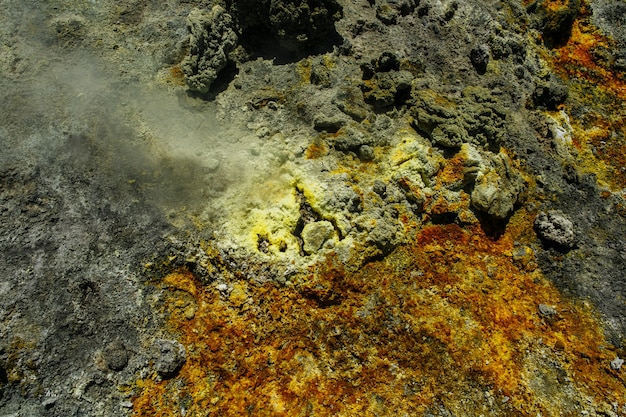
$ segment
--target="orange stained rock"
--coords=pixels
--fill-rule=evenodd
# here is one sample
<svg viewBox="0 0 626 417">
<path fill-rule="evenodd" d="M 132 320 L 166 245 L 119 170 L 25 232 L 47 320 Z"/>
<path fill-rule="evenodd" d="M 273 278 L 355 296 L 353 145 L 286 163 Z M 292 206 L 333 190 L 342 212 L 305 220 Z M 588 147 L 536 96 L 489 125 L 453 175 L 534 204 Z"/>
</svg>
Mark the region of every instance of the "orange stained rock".
<svg viewBox="0 0 626 417">
<path fill-rule="evenodd" d="M 546 56 L 547 60 L 552 63 L 554 70 L 570 82 L 570 94 L 573 105 L 580 108 L 583 115 L 577 120 L 573 120 L 574 134 L 573 142 L 582 151 L 580 164 L 584 170 L 597 173 L 601 179 L 615 188 L 620 189 L 626 186 L 626 172 L 623 168 L 626 163 L 626 107 L 623 103 L 626 99 L 626 79 L 622 73 L 612 68 L 611 57 L 600 58 L 603 50 L 610 55 L 609 51 L 615 48 L 615 41 L 604 35 L 590 23 L 590 8 L 584 4 L 579 18 L 574 22 L 570 39 L 565 45 L 555 50 L 553 56 Z"/>
<path fill-rule="evenodd" d="M 572 0 L 547 0 L 542 3 L 542 6 L 547 10 L 553 12 L 558 12 L 564 10 L 565 10 L 571 7 L 570 3 L 572 3 Z"/>
<path fill-rule="evenodd" d="M 167 81 L 168 81 L 176 85 L 180 85 L 181 86 L 185 85 L 185 76 L 180 66 L 181 65 L 177 65 L 172 67 L 169 69 L 169 74 L 167 77 Z"/>
<path fill-rule="evenodd" d="M 459 415 L 479 415 L 487 393 L 493 396 L 499 415 L 522 416 L 560 416 L 567 403 L 592 399 L 601 404 L 624 404 L 626 393 L 624 373 L 611 370 L 609 364 L 616 354 L 606 342 L 592 310 L 583 302 L 565 299 L 537 270 L 524 269 L 513 261 L 514 240 L 527 240 L 526 232 L 532 225 L 532 216 L 522 211 L 514 216 L 505 234 L 497 242 L 484 234 L 478 226 L 464 230 L 455 225 L 429 226 L 417 233 L 411 243 L 398 249 L 383 260 L 369 263 L 358 272 L 350 272 L 332 255 L 287 286 L 241 280 L 230 283 L 229 289 L 220 293 L 214 285 L 203 287 L 189 272 L 181 271 L 165 277 L 165 310 L 170 330 L 187 349 L 189 359 L 174 379 L 161 381 L 155 376 L 136 382 L 135 416 L 179 416 L 184 408 L 186 416 L 283 415 L 349 416 L 358 415 L 420 415 L 431 407 L 442 406 Z M 177 304 L 182 295 L 195 293 L 196 314 L 190 318 Z M 538 304 L 553 306 L 557 314 L 546 318 L 538 312 Z M 551 396 L 550 391 L 569 392 L 569 397 Z M 567 377 L 559 381 L 550 379 L 551 372 Z"/>
<path fill-rule="evenodd" d="M 464 180 L 467 168 L 465 164 L 465 160 L 460 152 L 454 156 L 447 160 L 441 172 L 437 175 L 438 179 L 444 186 L 448 186 L 454 184 L 462 184 Z"/>
<path fill-rule="evenodd" d="M 306 159 L 316 159 L 321 157 L 327 155 L 329 151 L 327 145 L 322 142 L 316 143 L 318 142 L 312 142 L 307 148 L 305 152 Z"/>
</svg>

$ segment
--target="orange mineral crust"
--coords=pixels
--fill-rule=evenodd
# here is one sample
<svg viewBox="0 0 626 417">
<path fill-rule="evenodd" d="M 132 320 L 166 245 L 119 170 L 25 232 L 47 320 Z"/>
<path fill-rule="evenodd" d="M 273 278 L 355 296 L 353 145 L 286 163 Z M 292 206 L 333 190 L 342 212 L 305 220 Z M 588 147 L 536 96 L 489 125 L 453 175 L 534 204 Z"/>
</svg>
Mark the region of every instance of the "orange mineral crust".
<svg viewBox="0 0 626 417">
<path fill-rule="evenodd" d="M 289 416 L 423 415 L 444 408 L 457 415 L 578 416 L 582 410 L 607 410 L 624 405 L 626 379 L 623 372 L 612 370 L 610 364 L 617 354 L 605 340 L 599 324 L 587 302 L 565 299 L 538 271 L 531 246 L 514 245 L 514 240 L 526 240 L 532 216 L 522 210 L 513 217 L 505 234 L 496 241 L 485 235 L 479 227 L 460 228 L 456 225 L 436 225 L 423 228 L 411 241 L 384 259 L 367 264 L 357 272 L 347 271 L 333 254 L 287 285 L 238 280 L 227 285 L 203 285 L 191 273 L 181 270 L 163 278 L 163 304 L 171 333 L 187 348 L 187 361 L 175 378 L 164 380 L 155 375 L 137 381 L 135 388 L 134 416 L 224 416 L 228 415 Z"/>
<path fill-rule="evenodd" d="M 626 79 L 623 71 L 616 69 L 612 52 L 615 48 L 615 41 L 603 34 L 590 21 L 591 10 L 584 3 L 579 17 L 574 22 L 570 36 L 566 44 L 556 49 L 546 57 L 556 72 L 569 82 L 570 96 L 567 112 L 573 114 L 574 142 L 581 151 L 580 166 L 587 171 L 595 171 L 603 181 L 618 190 L 626 186 L 626 172 L 623 168 L 626 164 L 626 107 L 624 103 L 626 96 Z"/>
</svg>

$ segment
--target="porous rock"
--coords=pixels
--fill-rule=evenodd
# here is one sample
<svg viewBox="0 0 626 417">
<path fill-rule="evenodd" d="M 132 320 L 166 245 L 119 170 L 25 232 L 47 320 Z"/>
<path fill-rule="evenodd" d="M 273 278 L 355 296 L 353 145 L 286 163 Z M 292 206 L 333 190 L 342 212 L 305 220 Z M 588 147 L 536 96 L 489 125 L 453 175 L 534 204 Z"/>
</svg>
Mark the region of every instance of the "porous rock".
<svg viewBox="0 0 626 417">
<path fill-rule="evenodd" d="M 392 71 L 376 73 L 371 79 L 363 84 L 364 101 L 374 106 L 375 109 L 383 109 L 390 106 L 402 104 L 408 98 L 411 87 L 411 82 L 413 77 L 410 72 L 402 70 L 398 71 L 392 70 Z"/>
<path fill-rule="evenodd" d="M 534 225 L 537 232 L 540 237 L 545 240 L 563 247 L 572 247 L 575 243 L 575 239 L 573 223 L 562 214 L 555 211 L 551 211 L 547 212 L 540 212 L 535 219 Z"/>
<path fill-rule="evenodd" d="M 227 8 L 235 15 L 242 30 L 253 29 L 257 33 L 260 28 L 274 38 L 281 47 L 288 51 L 311 52 L 328 49 L 328 44 L 333 44 L 338 42 L 340 38 L 333 24 L 343 16 L 343 10 L 340 4 L 335 0 L 227 0 Z"/>
<path fill-rule="evenodd" d="M 624 360 L 618 357 L 617 357 L 611 361 L 610 364 L 611 369 L 616 370 L 620 370 L 624 363 Z"/>
<path fill-rule="evenodd" d="M 555 316 L 557 313 L 554 307 L 542 303 L 538 305 L 538 310 L 540 315 L 547 318 Z"/>
<path fill-rule="evenodd" d="M 490 57 L 489 48 L 485 45 L 479 45 L 470 51 L 470 60 L 477 73 L 482 75 L 486 73 Z"/>
<path fill-rule="evenodd" d="M 413 117 L 413 125 L 417 131 L 423 134 L 436 145 L 448 148 L 458 148 L 464 143 L 472 143 L 497 150 L 505 135 L 506 129 L 507 112 L 494 95 L 487 89 L 479 87 L 469 87 L 464 90 L 461 98 L 447 97 L 431 90 L 425 89 L 415 89 L 410 93 L 409 103 L 413 105 L 410 110 Z"/>
<path fill-rule="evenodd" d="M 391 252 L 402 240 L 401 226 L 397 218 L 397 214 L 389 210 L 384 210 L 380 208 L 376 208 L 368 211 L 356 219 L 356 223 L 359 230 L 367 231 L 365 240 L 368 244 L 377 248 L 381 254 L 385 255 Z"/>
<path fill-rule="evenodd" d="M 555 110 L 557 106 L 565 102 L 568 96 L 568 87 L 555 77 L 550 77 L 549 80 L 538 83 L 532 94 L 533 103 L 538 107 L 544 107 L 549 110 Z"/>
<path fill-rule="evenodd" d="M 223 7 L 216 5 L 208 13 L 197 9 L 192 10 L 187 18 L 187 26 L 190 33 L 190 53 L 181 66 L 186 78 L 187 85 L 191 91 L 203 94 L 207 93 L 221 71 L 226 67 L 228 60 L 228 54 L 236 47 L 238 38 L 233 26 L 233 20 Z"/>
</svg>

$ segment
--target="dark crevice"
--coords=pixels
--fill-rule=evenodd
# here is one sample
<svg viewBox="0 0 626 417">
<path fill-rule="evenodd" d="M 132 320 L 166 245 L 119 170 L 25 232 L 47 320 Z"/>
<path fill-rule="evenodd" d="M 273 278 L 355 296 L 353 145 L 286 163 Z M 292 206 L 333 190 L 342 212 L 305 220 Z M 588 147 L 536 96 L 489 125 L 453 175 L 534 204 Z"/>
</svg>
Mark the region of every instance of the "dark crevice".
<svg viewBox="0 0 626 417">
<path fill-rule="evenodd" d="M 512 213 L 504 219 L 501 219 L 479 211 L 474 210 L 474 213 L 478 219 L 482 229 L 487 236 L 497 241 L 504 234 Z"/>
<path fill-rule="evenodd" d="M 436 214 L 429 214 L 430 220 L 432 224 L 437 225 L 446 225 L 456 223 L 458 219 L 457 213 L 451 212 L 446 213 Z"/>
</svg>

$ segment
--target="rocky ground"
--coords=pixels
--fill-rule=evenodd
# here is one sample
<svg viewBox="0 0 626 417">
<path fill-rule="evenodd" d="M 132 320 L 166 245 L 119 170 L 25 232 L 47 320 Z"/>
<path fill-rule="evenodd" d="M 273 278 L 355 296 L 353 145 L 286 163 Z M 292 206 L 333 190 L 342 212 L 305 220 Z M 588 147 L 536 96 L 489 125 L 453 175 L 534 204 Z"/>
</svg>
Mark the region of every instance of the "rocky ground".
<svg viewBox="0 0 626 417">
<path fill-rule="evenodd" d="M 0 1 L 0 139 L 3 146 L 0 155 L 0 416 L 416 415 L 423 416 L 626 416 L 626 275 L 626 126 L 626 6 L 612 1 L 259 0 L 44 2 Z"/>
</svg>

